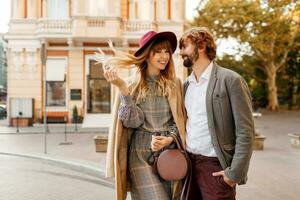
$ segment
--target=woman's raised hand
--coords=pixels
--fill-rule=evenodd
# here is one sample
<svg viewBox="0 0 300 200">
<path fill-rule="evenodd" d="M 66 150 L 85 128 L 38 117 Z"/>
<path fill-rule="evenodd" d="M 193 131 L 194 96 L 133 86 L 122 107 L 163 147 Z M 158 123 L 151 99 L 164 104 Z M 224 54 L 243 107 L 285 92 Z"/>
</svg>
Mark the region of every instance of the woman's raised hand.
<svg viewBox="0 0 300 200">
<path fill-rule="evenodd" d="M 117 73 L 117 70 L 115 68 L 111 69 L 109 68 L 105 68 L 109 70 L 104 70 L 104 76 L 108 82 L 109 82 L 120 88 L 121 87 L 127 86 L 126 85 L 125 81 L 120 78 Z"/>
<path fill-rule="evenodd" d="M 129 95 L 129 90 L 124 80 L 119 77 L 117 73 L 117 70 L 113 68 L 111 69 L 105 68 L 109 70 L 104 70 L 104 76 L 107 81 L 112 84 L 118 87 L 119 90 L 121 94 L 125 96 Z"/>
<path fill-rule="evenodd" d="M 170 145 L 173 141 L 173 138 L 172 137 L 162 136 L 156 136 L 152 135 L 151 147 L 152 151 L 158 151 L 165 147 Z"/>
<path fill-rule="evenodd" d="M 96 59 L 97 63 L 101 63 L 103 68 L 104 74 L 104 76 L 108 82 L 118 87 L 120 91 L 121 94 L 126 96 L 129 95 L 129 90 L 127 86 L 126 85 L 125 81 L 118 77 L 117 70 L 112 66 L 108 65 L 110 59 L 104 52 L 101 48 L 98 48 L 98 52 L 95 53 L 95 61 Z M 111 49 L 115 52 L 115 50 L 111 41 L 109 39 L 108 43 Z"/>
</svg>

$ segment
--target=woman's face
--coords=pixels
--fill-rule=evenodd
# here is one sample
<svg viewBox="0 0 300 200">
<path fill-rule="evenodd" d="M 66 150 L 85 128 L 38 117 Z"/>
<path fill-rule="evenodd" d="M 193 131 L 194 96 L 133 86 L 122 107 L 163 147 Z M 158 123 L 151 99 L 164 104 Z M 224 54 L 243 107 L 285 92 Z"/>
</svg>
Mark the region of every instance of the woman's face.
<svg viewBox="0 0 300 200">
<path fill-rule="evenodd" d="M 161 47 L 156 48 L 154 47 L 150 52 L 149 58 L 147 60 L 148 67 L 150 71 L 159 73 L 160 71 L 165 69 L 170 59 L 171 53 L 169 49 L 163 48 L 159 48 Z"/>
</svg>

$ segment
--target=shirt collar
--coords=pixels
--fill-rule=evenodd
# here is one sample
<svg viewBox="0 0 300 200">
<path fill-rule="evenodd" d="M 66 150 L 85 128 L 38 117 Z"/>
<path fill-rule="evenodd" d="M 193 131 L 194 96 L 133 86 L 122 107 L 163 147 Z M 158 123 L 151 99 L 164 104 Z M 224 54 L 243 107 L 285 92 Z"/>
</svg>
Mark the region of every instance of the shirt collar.
<svg viewBox="0 0 300 200">
<path fill-rule="evenodd" d="M 207 80 L 211 79 L 210 78 L 213 66 L 213 62 L 211 62 L 202 74 L 201 77 L 202 78 L 206 79 Z"/>
<path fill-rule="evenodd" d="M 210 78 L 213 66 L 213 62 L 210 62 L 210 63 L 206 69 L 205 69 L 200 78 L 201 79 L 209 80 Z M 188 80 L 189 82 L 193 82 L 197 83 L 196 78 L 194 74 L 194 72 L 192 72 L 190 76 L 189 75 Z"/>
</svg>

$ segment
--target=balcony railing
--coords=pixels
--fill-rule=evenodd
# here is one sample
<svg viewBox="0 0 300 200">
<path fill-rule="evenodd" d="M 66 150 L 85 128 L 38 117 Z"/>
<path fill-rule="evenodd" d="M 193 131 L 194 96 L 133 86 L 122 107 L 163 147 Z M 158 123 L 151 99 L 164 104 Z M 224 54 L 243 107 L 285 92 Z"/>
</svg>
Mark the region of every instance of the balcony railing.
<svg viewBox="0 0 300 200">
<path fill-rule="evenodd" d="M 71 34 L 71 32 L 72 24 L 70 19 L 64 20 L 66 19 L 39 19 L 38 22 L 38 27 L 37 32 L 40 33 L 60 34 Z"/>
<path fill-rule="evenodd" d="M 88 17 L 87 22 L 89 27 L 104 27 L 105 25 L 105 19 L 104 19 L 101 17 Z"/>
<path fill-rule="evenodd" d="M 121 25 L 116 22 L 120 22 L 118 18 L 99 17 L 90 16 L 79 19 L 86 21 L 82 24 L 79 25 L 87 28 L 91 27 L 92 28 L 108 28 L 112 27 L 121 29 L 121 32 L 127 36 L 134 37 L 144 33 L 145 32 L 151 30 L 157 30 L 157 26 L 156 22 L 150 21 L 135 20 L 131 20 L 125 21 L 121 20 Z M 72 20 L 78 20 L 75 18 L 70 19 L 38 19 L 37 24 L 37 33 L 42 34 L 56 34 L 61 35 L 75 34 L 71 31 L 77 31 L 76 26 L 72 27 Z"/>
<path fill-rule="evenodd" d="M 135 21 L 129 20 L 131 21 L 124 21 L 123 24 L 123 31 L 127 33 L 139 33 L 151 30 L 156 30 L 157 28 L 156 24 L 154 22 L 150 21 Z"/>
</svg>

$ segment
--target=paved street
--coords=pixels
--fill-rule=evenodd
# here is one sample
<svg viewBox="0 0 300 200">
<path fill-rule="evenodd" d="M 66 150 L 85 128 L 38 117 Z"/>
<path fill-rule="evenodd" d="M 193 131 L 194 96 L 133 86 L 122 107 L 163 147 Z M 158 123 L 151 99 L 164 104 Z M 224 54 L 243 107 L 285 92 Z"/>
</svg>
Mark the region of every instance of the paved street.
<svg viewBox="0 0 300 200">
<path fill-rule="evenodd" d="M 97 200 L 104 199 L 102 200 L 114 199 L 114 189 L 102 185 L 102 181 L 95 177 L 57 166 L 45 161 L 34 159 L 24 158 L 13 156 L 8 156 L 0 155 L 0 200 Z"/>
<path fill-rule="evenodd" d="M 294 111 L 290 112 L 286 111 L 275 112 L 273 113 L 265 111 L 262 117 L 255 120 L 256 127 L 260 130 L 261 133 L 267 137 L 265 141 L 265 149 L 262 151 L 254 151 L 250 165 L 249 174 L 249 179 L 246 185 L 238 187 L 237 191 L 239 200 L 299 200 L 300 192 L 300 149 L 291 148 L 287 134 L 296 132 L 300 133 L 300 111 Z"/>
<path fill-rule="evenodd" d="M 60 196 L 54 199 L 78 200 L 93 199 L 97 200 L 106 199 L 114 199 L 113 196 L 103 196 L 109 193 L 113 193 L 112 189 L 100 185 L 112 185 L 112 180 L 104 180 L 105 158 L 105 153 L 96 153 L 93 138 L 95 135 L 104 133 L 70 133 L 67 140 L 73 143 L 70 145 L 60 145 L 64 140 L 64 136 L 61 132 L 48 134 L 48 153 L 44 155 L 43 140 L 43 134 L 38 133 L 35 128 L 36 133 L 25 132 L 17 134 L 15 133 L 4 133 L 0 131 L 0 154 L 1 158 L 0 183 L 0 200 L 10 200 L 7 198 L 1 198 L 3 194 L 12 195 L 9 192 L 17 183 L 19 187 L 23 186 L 26 190 L 19 189 L 24 193 L 16 192 L 22 197 L 28 195 L 28 200 L 35 200 L 29 195 L 36 195 L 36 191 L 40 191 L 47 194 L 45 185 L 51 189 L 57 191 Z M 300 195 L 300 149 L 291 148 L 289 141 L 288 133 L 300 132 L 300 111 L 287 111 L 273 112 L 263 111 L 262 117 L 255 119 L 256 126 L 266 138 L 264 151 L 254 151 L 249 170 L 249 179 L 247 184 L 242 186 L 237 186 L 237 200 L 298 200 Z M 93 194 L 90 196 L 79 195 L 80 189 L 77 191 L 77 185 L 84 184 L 90 187 L 86 190 L 82 187 L 83 191 L 89 191 Z M 72 176 L 85 177 L 82 179 L 90 181 L 85 182 L 81 179 L 71 179 Z M 38 158 L 43 162 L 41 163 L 36 159 L 29 161 L 30 157 Z M 31 182 L 24 181 L 24 177 L 30 177 Z M 2 155 L 19 155 L 16 157 L 7 157 Z M 10 199 L 17 200 L 19 196 L 12 196 Z M 6 127 L 5 131 L 9 131 L 14 132 L 11 128 Z M 77 194 L 74 198 L 67 195 L 73 195 L 71 191 Z M 43 173 L 47 169 L 52 173 Z M 67 174 L 67 176 L 56 176 L 60 174 Z M 38 190 L 32 189 L 28 189 L 29 186 Z M 6 123 L 0 120 L 0 124 Z M 9 174 L 20 174 L 15 176 Z M 44 188 L 40 188 L 44 183 Z M 49 167 L 49 161 L 52 167 Z"/>
</svg>

